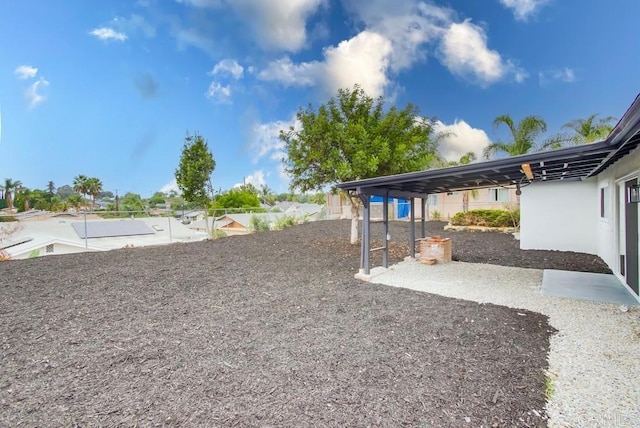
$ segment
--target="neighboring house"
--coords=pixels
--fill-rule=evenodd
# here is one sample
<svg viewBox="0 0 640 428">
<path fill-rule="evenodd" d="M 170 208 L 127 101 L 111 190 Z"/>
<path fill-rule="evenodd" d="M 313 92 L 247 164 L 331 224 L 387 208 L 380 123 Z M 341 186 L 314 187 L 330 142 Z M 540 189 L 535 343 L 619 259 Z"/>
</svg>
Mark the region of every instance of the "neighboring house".
<svg viewBox="0 0 640 428">
<path fill-rule="evenodd" d="M 0 227 L 14 230 L 0 241 L 0 247 L 13 259 L 91 251 L 102 251 L 119 248 L 169 244 L 175 242 L 190 242 L 206 239 L 206 235 L 189 229 L 175 219 L 166 217 L 129 219 L 87 220 L 86 225 L 81 216 L 73 218 L 54 217 L 46 220 L 36 220 L 0 223 Z"/>
<path fill-rule="evenodd" d="M 319 220 L 323 218 L 323 212 L 324 206 L 322 205 L 310 203 L 294 203 L 287 208 L 284 212 L 287 216 L 293 216 L 300 219 L 306 219 L 309 221 L 315 221 Z"/>
<path fill-rule="evenodd" d="M 488 188 L 505 187 L 513 189 L 520 197 L 521 224 L 520 229 L 520 247 L 526 249 L 561 250 L 582 252 L 597 255 L 607 263 L 614 273 L 640 301 L 639 281 L 640 261 L 639 250 L 640 156 L 640 97 L 639 95 L 605 140 L 594 143 L 453 167 L 354 181 L 337 185 L 343 190 L 361 199 L 364 205 L 365 238 L 362 242 L 362 268 L 368 275 L 370 246 L 368 231 L 372 212 L 371 196 L 411 198 L 413 205 L 428 205 L 429 194 L 463 191 L 475 188 L 482 192 Z M 416 228 L 411 227 L 411 238 L 415 238 Z M 415 254 L 415 245 L 411 252 Z"/>
<path fill-rule="evenodd" d="M 434 219 L 434 217 L 439 217 L 443 220 L 448 220 L 457 213 L 477 209 L 503 209 L 507 206 L 520 203 L 515 188 L 494 187 L 492 188 L 462 191 L 458 191 L 443 193 L 429 194 L 427 198 L 427 205 L 428 219 Z M 420 219 L 421 215 L 419 205 L 416 214 Z"/>
<path fill-rule="evenodd" d="M 254 216 L 259 218 L 268 222 L 271 228 L 273 228 L 277 220 L 285 216 L 285 213 L 273 212 L 269 213 L 257 213 L 253 214 L 249 213 L 235 214 L 226 214 L 215 219 L 215 229 L 222 231 L 229 236 L 246 234 L 251 232 L 250 228 L 251 218 Z"/>
</svg>

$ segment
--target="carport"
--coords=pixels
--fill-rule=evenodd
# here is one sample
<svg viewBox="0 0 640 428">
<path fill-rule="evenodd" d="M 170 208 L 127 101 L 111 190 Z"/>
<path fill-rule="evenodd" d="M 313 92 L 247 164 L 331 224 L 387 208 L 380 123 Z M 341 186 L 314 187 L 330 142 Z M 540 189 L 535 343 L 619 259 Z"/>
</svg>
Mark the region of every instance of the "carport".
<svg viewBox="0 0 640 428">
<path fill-rule="evenodd" d="M 382 265 L 388 268 L 389 240 L 389 223 L 388 202 L 389 198 L 402 198 L 410 200 L 410 257 L 416 257 L 416 241 L 426 237 L 425 215 L 421 216 L 420 223 L 419 238 L 416 238 L 416 200 L 420 203 L 422 208 L 421 212 L 425 213 L 427 198 L 429 194 L 452 192 L 494 187 L 515 188 L 518 195 L 524 187 L 535 181 L 580 181 L 596 175 L 638 146 L 640 138 L 632 138 L 633 123 L 628 123 L 624 117 L 604 141 L 545 152 L 539 152 L 518 156 L 464 165 L 353 181 L 341 183 L 337 187 L 360 200 L 363 206 L 363 216 L 361 232 L 361 250 L 360 271 L 366 275 L 370 274 L 370 258 L 372 252 L 382 251 Z M 371 223 L 370 200 L 372 196 L 381 196 L 383 200 L 383 227 L 382 246 L 371 249 Z"/>
</svg>

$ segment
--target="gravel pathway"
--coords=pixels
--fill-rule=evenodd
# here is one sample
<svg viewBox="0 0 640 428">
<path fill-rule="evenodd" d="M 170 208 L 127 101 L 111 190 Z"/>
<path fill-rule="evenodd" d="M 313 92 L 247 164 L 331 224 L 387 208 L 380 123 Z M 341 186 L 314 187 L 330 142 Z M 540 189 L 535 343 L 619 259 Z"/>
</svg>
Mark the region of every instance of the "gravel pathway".
<svg viewBox="0 0 640 428">
<path fill-rule="evenodd" d="M 552 391 L 547 406 L 550 427 L 636 427 L 640 418 L 640 373 L 637 362 L 640 351 L 640 310 L 637 306 L 626 311 L 616 305 L 566 299 L 543 295 L 540 291 L 542 279 L 542 270 L 473 263 L 456 262 L 427 266 L 415 261 L 404 261 L 373 277 L 371 282 L 416 290 L 483 303 L 490 303 L 542 313 L 549 317 L 549 323 L 559 331 L 551 337 L 549 360 L 549 376 L 552 381 Z"/>
</svg>

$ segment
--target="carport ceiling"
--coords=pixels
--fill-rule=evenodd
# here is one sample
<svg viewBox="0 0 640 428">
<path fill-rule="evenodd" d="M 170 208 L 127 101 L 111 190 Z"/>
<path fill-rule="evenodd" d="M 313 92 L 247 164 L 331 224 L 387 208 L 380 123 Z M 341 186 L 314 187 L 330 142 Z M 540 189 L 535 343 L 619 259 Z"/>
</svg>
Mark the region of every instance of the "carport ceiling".
<svg viewBox="0 0 640 428">
<path fill-rule="evenodd" d="M 404 198 L 419 197 L 429 194 L 459 191 L 477 188 L 506 186 L 511 187 L 519 185 L 523 187 L 534 181 L 581 180 L 597 174 L 629 152 L 636 148 L 640 140 L 640 133 L 637 133 L 623 144 L 614 144 L 609 140 L 556 150 L 529 154 L 459 166 L 346 182 L 337 186 L 343 190 L 364 195 L 374 195 Z M 525 164 L 529 164 L 533 178 L 527 177 L 523 168 Z"/>
</svg>

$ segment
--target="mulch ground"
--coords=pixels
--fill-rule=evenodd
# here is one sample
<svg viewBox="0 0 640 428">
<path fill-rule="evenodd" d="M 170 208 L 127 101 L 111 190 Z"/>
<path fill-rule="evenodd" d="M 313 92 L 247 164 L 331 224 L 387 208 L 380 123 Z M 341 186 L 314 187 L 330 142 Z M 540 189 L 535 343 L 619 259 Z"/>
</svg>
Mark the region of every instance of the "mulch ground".
<svg viewBox="0 0 640 428">
<path fill-rule="evenodd" d="M 0 263 L 0 426 L 435 426 L 545 426 L 544 372 L 552 329 L 542 314 L 487 304 L 480 304 L 354 280 L 359 262 L 359 247 L 348 244 L 348 221 L 315 222 L 284 230 L 196 243 L 39 258 Z M 454 259 L 530 267 L 554 267 L 596 270 L 604 265 L 592 256 L 553 252 L 521 252 L 508 234 L 455 232 Z M 392 259 L 399 260 L 407 255 L 407 223 L 393 223 Z M 429 232 L 447 236 L 440 223 L 429 223 Z"/>
</svg>

